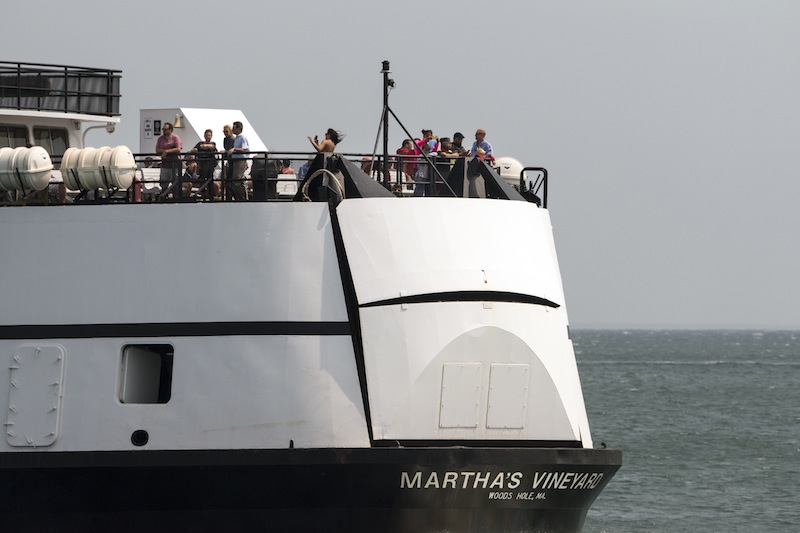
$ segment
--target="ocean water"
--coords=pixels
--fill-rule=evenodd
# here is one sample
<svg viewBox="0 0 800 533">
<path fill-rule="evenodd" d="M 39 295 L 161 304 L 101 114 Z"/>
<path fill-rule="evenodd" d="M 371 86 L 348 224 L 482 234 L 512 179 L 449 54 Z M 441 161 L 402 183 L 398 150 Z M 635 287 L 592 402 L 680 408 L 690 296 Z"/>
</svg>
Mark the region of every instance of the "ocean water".
<svg viewBox="0 0 800 533">
<path fill-rule="evenodd" d="M 576 330 L 572 332 L 594 444 L 623 449 L 623 465 L 589 510 L 584 533 L 695 532 L 800 532 L 800 331 L 626 331 Z"/>
</svg>

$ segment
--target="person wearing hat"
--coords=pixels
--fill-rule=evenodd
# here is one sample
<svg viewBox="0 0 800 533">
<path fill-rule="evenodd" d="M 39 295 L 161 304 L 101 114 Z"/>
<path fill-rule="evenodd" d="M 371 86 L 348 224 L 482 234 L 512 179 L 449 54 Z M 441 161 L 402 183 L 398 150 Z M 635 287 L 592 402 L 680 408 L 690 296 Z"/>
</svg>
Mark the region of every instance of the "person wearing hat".
<svg viewBox="0 0 800 533">
<path fill-rule="evenodd" d="M 478 154 L 478 150 L 481 149 L 484 151 L 482 155 L 488 159 L 493 159 L 492 150 L 492 145 L 485 140 L 486 131 L 480 128 L 476 130 L 475 137 L 476 140 L 473 144 L 470 154 L 475 158 Z"/>
<path fill-rule="evenodd" d="M 457 132 L 453 134 L 452 147 L 453 152 L 460 156 L 465 156 L 469 154 L 469 150 L 468 150 L 462 146 L 462 142 L 464 138 L 464 134 Z"/>
</svg>

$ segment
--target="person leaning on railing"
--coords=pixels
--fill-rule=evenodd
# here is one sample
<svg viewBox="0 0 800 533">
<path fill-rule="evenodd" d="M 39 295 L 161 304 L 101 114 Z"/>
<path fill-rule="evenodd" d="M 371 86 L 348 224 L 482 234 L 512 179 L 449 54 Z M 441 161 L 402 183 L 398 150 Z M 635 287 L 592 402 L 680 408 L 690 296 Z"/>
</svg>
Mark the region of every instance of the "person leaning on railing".
<svg viewBox="0 0 800 533">
<path fill-rule="evenodd" d="M 493 160 L 493 151 L 492 146 L 489 142 L 485 140 L 486 132 L 484 129 L 478 128 L 475 134 L 475 141 L 472 146 L 470 153 L 474 158 L 480 156 L 484 158 Z M 480 150 L 484 151 L 481 154 Z"/>
<path fill-rule="evenodd" d="M 455 132 L 453 136 L 452 145 L 451 149 L 455 153 L 460 156 L 465 156 L 469 155 L 469 149 L 465 148 L 462 144 L 464 138 L 463 134 L 459 132 Z"/>
</svg>

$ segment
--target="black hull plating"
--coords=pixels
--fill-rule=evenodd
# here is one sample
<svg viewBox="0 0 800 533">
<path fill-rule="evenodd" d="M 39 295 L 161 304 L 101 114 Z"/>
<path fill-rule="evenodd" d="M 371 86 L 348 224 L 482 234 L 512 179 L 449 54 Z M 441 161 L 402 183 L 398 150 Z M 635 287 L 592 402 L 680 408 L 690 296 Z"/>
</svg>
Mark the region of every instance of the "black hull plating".
<svg viewBox="0 0 800 533">
<path fill-rule="evenodd" d="M 588 508 L 622 463 L 620 451 L 578 449 L 398 448 L 386 449 L 155 451 L 74 453 L 32 452 L 9 453 L 0 455 L 0 518 L 5 528 L 44 531 L 240 531 L 457 532 L 571 532 L 580 531 Z"/>
</svg>

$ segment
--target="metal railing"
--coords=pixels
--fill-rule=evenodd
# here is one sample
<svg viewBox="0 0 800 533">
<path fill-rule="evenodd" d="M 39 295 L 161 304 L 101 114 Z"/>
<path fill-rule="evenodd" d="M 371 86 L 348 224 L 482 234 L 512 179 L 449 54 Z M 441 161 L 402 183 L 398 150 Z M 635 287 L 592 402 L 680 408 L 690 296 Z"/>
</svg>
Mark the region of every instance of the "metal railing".
<svg viewBox="0 0 800 533">
<path fill-rule="evenodd" d="M 9 109 L 72 113 L 96 116 L 119 116 L 120 87 L 121 71 L 49 64 L 0 62 L 0 108 Z"/>
<path fill-rule="evenodd" d="M 546 169 L 542 167 L 524 167 L 520 173 L 519 191 L 530 201 L 535 202 L 543 208 L 547 208 L 548 198 L 548 174 Z M 526 179 L 529 172 L 535 172 L 536 176 L 534 180 Z"/>
<path fill-rule="evenodd" d="M 105 188 L 66 192 L 65 182 L 82 186 L 79 175 L 62 176 L 60 168 L 61 157 L 53 157 L 54 168 L 49 185 L 50 203 L 62 203 L 66 199 L 72 203 L 131 203 L 212 202 L 244 200 L 234 192 L 244 189 L 247 201 L 290 201 L 296 199 L 301 186 L 315 155 L 304 152 L 250 152 L 246 158 L 248 168 L 245 175 L 238 179 L 232 173 L 231 159 L 222 153 L 185 152 L 173 159 L 162 160 L 154 153 L 133 154 L 136 167 L 130 188 L 122 189 L 109 186 L 114 180 L 102 179 Z M 381 158 L 359 153 L 344 153 L 336 156 L 346 159 L 365 174 L 364 179 L 371 178 L 399 197 L 424 196 L 452 197 L 472 195 L 467 176 L 484 180 L 486 184 L 482 197 L 520 200 L 525 199 L 546 208 L 547 201 L 547 171 L 540 167 L 526 167 L 521 174 L 519 187 L 508 185 L 496 170 L 470 158 L 422 158 L 418 156 L 391 156 L 386 166 Z M 14 191 L 5 195 L 0 187 L 0 203 L 16 205 L 34 204 L 47 197 L 48 191 Z M 528 179 L 527 172 L 537 172 L 535 179 Z"/>
</svg>

